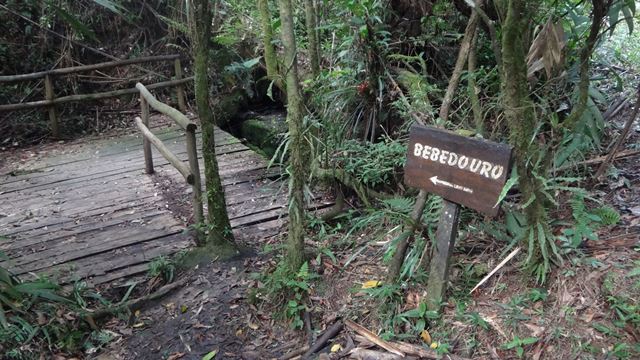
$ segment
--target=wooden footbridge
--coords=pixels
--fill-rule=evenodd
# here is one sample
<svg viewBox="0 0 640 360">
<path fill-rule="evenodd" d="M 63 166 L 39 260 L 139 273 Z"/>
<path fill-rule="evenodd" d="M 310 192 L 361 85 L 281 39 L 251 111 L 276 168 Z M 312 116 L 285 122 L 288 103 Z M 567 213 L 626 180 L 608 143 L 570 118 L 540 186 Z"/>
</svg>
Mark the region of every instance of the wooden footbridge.
<svg viewBox="0 0 640 360">
<path fill-rule="evenodd" d="M 65 283 L 83 279 L 94 285 L 111 281 L 146 271 L 150 261 L 159 256 L 172 254 L 194 245 L 194 241 L 185 228 L 199 216 L 197 193 L 193 178 L 202 178 L 203 160 L 191 151 L 200 148 L 200 137 L 194 132 L 195 146 L 189 146 L 189 133 L 193 128 L 186 130 L 169 120 L 171 116 L 157 114 L 145 118 L 144 106 L 150 102 L 143 97 L 142 117 L 149 125 L 148 134 L 132 128 L 129 134 L 110 139 L 97 139 L 76 144 L 55 145 L 46 155 L 23 166 L 19 161 L 0 166 L 0 250 L 6 257 L 0 264 L 21 277 L 43 273 L 51 275 Z M 228 133 L 216 128 L 215 139 L 220 171 L 232 226 L 238 241 L 249 244 L 276 234 L 281 230 L 286 212 L 286 184 L 281 180 L 279 168 L 268 168 L 266 160 Z M 144 150 L 147 140 L 155 140 L 175 157 L 169 160 L 158 151 L 151 152 L 145 165 Z M 330 205 L 318 199 L 312 206 L 318 209 Z M 149 158 L 153 163 L 155 172 L 149 175 Z M 196 119 L 188 119 L 189 123 L 198 124 Z M 191 175 L 191 185 L 184 182 Z M 192 170 L 200 168 L 197 175 Z M 48 99 L 46 106 L 53 106 Z"/>
</svg>

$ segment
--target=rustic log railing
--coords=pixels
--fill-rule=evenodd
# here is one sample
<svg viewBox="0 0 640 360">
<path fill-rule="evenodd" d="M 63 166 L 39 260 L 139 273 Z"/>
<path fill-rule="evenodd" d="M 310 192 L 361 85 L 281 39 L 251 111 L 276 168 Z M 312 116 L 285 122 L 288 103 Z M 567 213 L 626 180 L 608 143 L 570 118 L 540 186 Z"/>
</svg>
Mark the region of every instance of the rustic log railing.
<svg viewBox="0 0 640 360">
<path fill-rule="evenodd" d="M 151 148 L 152 143 L 156 148 L 183 176 L 188 184 L 192 185 L 193 191 L 192 201 L 194 212 L 194 219 L 196 223 L 203 223 L 203 212 L 201 182 L 197 151 L 196 138 L 195 134 L 198 125 L 191 121 L 182 113 L 176 109 L 157 100 L 148 90 L 148 88 L 138 82 L 135 89 L 140 92 L 141 117 L 136 117 L 135 121 L 143 136 L 143 147 L 145 162 L 145 169 L 148 174 L 152 174 L 154 172 Z M 174 121 L 186 131 L 186 143 L 188 158 L 188 166 L 183 162 L 164 145 L 162 141 L 153 134 L 149 129 L 149 107 L 166 115 Z"/>
<path fill-rule="evenodd" d="M 0 76 L 0 83 L 34 80 L 44 78 L 45 92 L 45 100 L 11 104 L 0 105 L 0 112 L 22 110 L 43 107 L 47 107 L 51 131 L 53 138 L 59 138 L 60 134 L 58 118 L 56 111 L 56 105 L 69 102 L 102 99 L 137 93 L 138 89 L 132 88 L 88 94 L 79 94 L 60 97 L 55 96 L 53 77 L 82 72 L 143 63 L 170 61 L 174 61 L 174 79 L 153 84 L 147 85 L 147 89 L 155 89 L 175 86 L 179 109 L 183 112 L 186 111 L 186 105 L 183 84 L 193 80 L 193 77 L 183 78 L 180 55 L 162 55 L 157 56 L 137 58 L 64 68 L 27 74 Z"/>
</svg>

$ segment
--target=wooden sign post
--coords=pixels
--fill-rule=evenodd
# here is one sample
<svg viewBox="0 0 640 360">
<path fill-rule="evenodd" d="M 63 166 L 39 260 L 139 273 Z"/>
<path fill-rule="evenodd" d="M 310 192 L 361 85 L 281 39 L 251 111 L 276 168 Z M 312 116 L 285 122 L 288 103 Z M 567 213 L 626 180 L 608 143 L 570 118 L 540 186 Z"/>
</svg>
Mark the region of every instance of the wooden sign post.
<svg viewBox="0 0 640 360">
<path fill-rule="evenodd" d="M 415 125 L 411 128 L 405 172 L 405 183 L 409 186 L 416 187 L 441 196 L 445 199 L 437 230 L 432 255 L 427 291 L 427 303 L 430 310 L 438 310 L 446 292 L 451 255 L 454 247 L 458 224 L 460 204 L 494 217 L 499 211 L 498 199 L 509 173 L 512 156 L 512 146 L 461 136 L 448 131 L 419 125 Z"/>
</svg>

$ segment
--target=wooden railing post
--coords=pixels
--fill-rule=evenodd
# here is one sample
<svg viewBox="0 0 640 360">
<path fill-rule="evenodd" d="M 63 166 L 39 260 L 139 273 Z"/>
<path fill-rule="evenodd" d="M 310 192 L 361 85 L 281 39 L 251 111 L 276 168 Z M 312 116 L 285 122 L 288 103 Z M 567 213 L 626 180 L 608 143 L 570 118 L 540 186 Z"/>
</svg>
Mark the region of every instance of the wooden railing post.
<svg viewBox="0 0 640 360">
<path fill-rule="evenodd" d="M 184 90 L 184 85 L 180 84 L 176 86 L 176 92 L 178 103 L 178 107 L 181 112 L 186 113 L 186 106 Z M 176 58 L 174 61 L 175 80 L 181 80 L 183 76 L 181 62 L 180 58 Z"/>
<path fill-rule="evenodd" d="M 48 112 L 50 124 L 51 131 L 53 138 L 60 138 L 58 119 L 56 113 L 55 105 L 50 105 L 48 108 Z M 55 97 L 53 86 L 53 82 L 50 75 L 45 75 L 45 97 L 47 101 L 53 101 Z"/>
<path fill-rule="evenodd" d="M 194 181 L 192 185 L 193 193 L 193 198 L 194 220 L 196 224 L 204 223 L 203 209 L 201 179 L 197 151 L 195 129 L 191 128 L 186 130 L 186 139 L 188 158 L 190 170 L 194 177 Z"/>
<path fill-rule="evenodd" d="M 145 162 L 145 169 L 147 174 L 150 174 L 154 173 L 153 160 L 152 158 L 151 145 L 150 141 L 145 137 L 143 135 L 143 147 Z M 145 98 L 140 94 L 141 115 L 141 119 L 143 124 L 149 129 L 149 105 Z"/>
</svg>

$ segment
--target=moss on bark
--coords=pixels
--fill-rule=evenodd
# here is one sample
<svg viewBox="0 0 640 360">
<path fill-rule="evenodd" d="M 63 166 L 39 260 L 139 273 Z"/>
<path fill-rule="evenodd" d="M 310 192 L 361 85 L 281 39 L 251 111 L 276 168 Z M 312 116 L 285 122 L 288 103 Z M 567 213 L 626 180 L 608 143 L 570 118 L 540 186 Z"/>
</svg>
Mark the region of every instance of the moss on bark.
<svg viewBox="0 0 640 360">
<path fill-rule="evenodd" d="M 538 246 L 528 246 L 529 250 L 528 264 L 539 272 L 539 265 L 543 264 L 542 272 L 538 278 L 543 279 L 548 270 L 549 256 L 552 240 L 548 226 L 549 221 L 547 211 L 546 197 L 543 192 L 543 184 L 540 176 L 545 176 L 547 172 L 546 166 L 540 146 L 536 141 L 536 131 L 537 127 L 534 107 L 530 98 L 527 80 L 526 47 L 522 37 L 527 31 L 533 8 L 524 0 L 509 0 L 508 4 L 507 13 L 502 32 L 502 60 L 503 64 L 502 75 L 503 107 L 510 133 L 510 142 L 515 147 L 516 165 L 519 177 L 519 188 L 522 195 L 522 203 L 529 203 L 525 210 L 528 226 L 526 235 L 524 239 L 525 243 Z M 535 243 L 529 241 L 530 237 L 535 239 Z"/>
<path fill-rule="evenodd" d="M 195 59 L 194 63 L 196 104 L 198 109 L 198 114 L 202 124 L 203 154 L 205 168 L 206 188 L 206 195 L 208 207 L 208 235 L 206 239 L 207 245 L 219 248 L 235 248 L 234 239 L 227 213 L 225 196 L 218 170 L 218 165 L 215 151 L 214 128 L 214 116 L 209 103 L 209 81 L 208 76 L 211 27 L 211 2 L 207 0 L 193 0 L 195 19 L 194 38 L 195 46 Z"/>
<path fill-rule="evenodd" d="M 284 63 L 288 67 L 285 69 L 286 77 L 287 103 L 287 119 L 289 134 L 290 187 L 289 212 L 289 230 L 287 242 L 286 264 L 290 271 L 298 271 L 303 263 L 304 259 L 305 216 L 304 207 L 304 193 L 305 181 L 308 171 L 307 167 L 308 159 L 303 132 L 303 107 L 298 75 L 296 42 L 294 33 L 293 14 L 291 0 L 279 0 L 280 15 L 282 32 L 282 40 L 284 47 Z"/>
<path fill-rule="evenodd" d="M 257 5 L 260 15 L 260 19 L 262 31 L 262 38 L 264 50 L 264 57 L 267 73 L 267 77 L 270 81 L 274 81 L 274 83 L 280 90 L 284 90 L 284 86 L 278 70 L 278 64 L 275 49 L 273 43 L 273 29 L 271 23 L 271 15 L 268 4 L 268 0 L 257 0 Z"/>
</svg>

